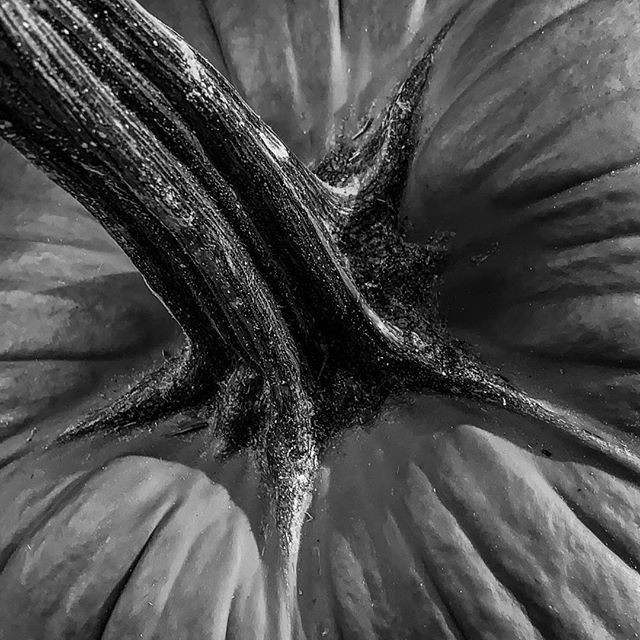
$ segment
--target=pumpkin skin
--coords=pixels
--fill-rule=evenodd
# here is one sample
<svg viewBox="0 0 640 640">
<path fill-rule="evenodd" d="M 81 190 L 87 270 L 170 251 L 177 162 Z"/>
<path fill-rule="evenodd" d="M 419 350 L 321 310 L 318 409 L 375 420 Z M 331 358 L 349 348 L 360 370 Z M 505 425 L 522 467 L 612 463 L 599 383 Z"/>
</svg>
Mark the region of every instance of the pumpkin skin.
<svg viewBox="0 0 640 640">
<path fill-rule="evenodd" d="M 9 275 L 4 301 L 17 310 L 3 355 L 29 381 L 33 397 L 16 397 L 24 382 L 8 389 L 15 417 L 3 444 L 2 501 L 0 630 L 7 637 L 271 638 L 268 618 L 278 612 L 292 620 L 291 637 L 366 638 L 633 638 L 638 628 L 638 486 L 610 464 L 533 422 L 496 410 L 433 396 L 391 401 L 368 429 L 347 433 L 324 460 L 303 535 L 298 564 L 297 601 L 281 602 L 272 588 L 270 558 L 261 554 L 257 524 L 264 509 L 248 454 L 223 463 L 201 453 L 216 448 L 200 433 L 183 442 L 161 431 L 132 438 L 82 441 L 43 451 L 40 445 L 92 406 L 113 395 L 178 341 L 176 328 L 110 241 L 58 190 L 48 186 L 23 166 L 4 181 L 17 203 L 5 235 L 23 239 L 1 268 Z M 614 303 L 599 305 L 596 327 L 618 337 L 619 355 L 597 332 L 583 333 L 589 317 L 576 302 L 575 292 L 631 293 L 632 245 L 620 246 L 616 234 L 633 232 L 633 166 L 626 175 L 608 175 L 613 167 L 631 163 L 635 139 L 627 124 L 634 107 L 632 67 L 637 26 L 631 3 L 475 2 L 466 10 L 443 49 L 427 101 L 424 138 L 407 193 L 407 214 L 415 237 L 443 227 L 457 231 L 453 262 L 445 277 L 443 301 L 454 327 L 502 370 L 536 395 L 583 413 L 612 435 L 633 437 L 632 353 Z M 272 6 L 255 27 L 266 52 L 261 69 L 244 60 L 242 13 L 220 3 L 213 11 L 224 53 L 234 64 L 227 72 L 298 153 L 313 157 L 341 104 L 336 77 L 298 72 L 323 86 L 306 90 L 316 108 L 313 118 L 295 118 L 299 104 L 279 57 L 282 19 Z M 358 97 L 356 110 L 398 78 L 412 48 L 378 31 L 370 47 L 373 60 L 394 60 L 400 72 L 366 82 L 370 67 L 352 66 L 362 83 L 345 83 Z M 345 25 L 378 20 L 376 3 L 347 4 Z M 417 32 L 429 36 L 449 10 L 444 4 L 427 7 Z M 52 308 L 50 300 L 24 295 L 34 293 L 74 301 L 84 314 L 33 312 Z M 541 324 L 516 325 L 529 301 L 545 303 Z M 54 285 L 41 276 L 47 255 L 70 268 Z M 111 302 L 96 303 L 90 292 L 105 294 L 123 281 L 122 312 Z M 594 99 L 618 77 L 624 86 L 611 102 Z M 594 40 L 600 34 L 589 66 L 575 49 Z M 50 209 L 57 199 L 66 213 L 55 245 L 56 218 Z M 355 60 L 368 60 L 353 36 L 344 36 Z M 70 235 L 82 238 L 81 253 L 74 258 L 67 241 Z M 296 57 L 301 70 L 314 61 L 309 48 Z M 571 180 L 553 182 L 559 166 L 572 171 Z M 91 262 L 109 270 L 103 281 L 92 276 Z M 599 139 L 597 163 L 587 164 L 595 135 Z M 588 125 L 574 125 L 573 108 L 591 119 Z M 312 19 L 293 30 L 303 44 Z M 200 19 L 175 24 L 187 33 Z M 19 167 L 17 155 L 7 151 L 8 166 Z M 70 234 L 67 220 L 75 219 L 79 232 Z M 574 253 L 556 256 L 572 240 Z M 19 196 L 40 193 L 40 204 Z M 410 24 L 411 7 L 398 18 Z M 606 235 L 613 240 L 582 247 Z M 549 82 L 551 64 L 560 68 Z M 565 129 L 552 130 L 565 117 Z"/>
</svg>

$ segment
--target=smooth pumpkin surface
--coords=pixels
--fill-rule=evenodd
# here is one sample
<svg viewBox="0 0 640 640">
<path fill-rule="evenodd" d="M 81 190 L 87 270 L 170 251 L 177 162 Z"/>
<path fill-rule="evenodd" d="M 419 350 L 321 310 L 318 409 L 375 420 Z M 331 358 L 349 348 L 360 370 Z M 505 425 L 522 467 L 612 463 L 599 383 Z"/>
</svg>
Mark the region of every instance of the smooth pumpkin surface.
<svg viewBox="0 0 640 640">
<path fill-rule="evenodd" d="M 539 425 L 504 412 L 432 396 L 391 401 L 369 428 L 347 433 L 324 460 L 305 523 L 298 563 L 297 599 L 281 602 L 273 588 L 273 567 L 261 548 L 260 521 L 265 507 L 249 455 L 222 462 L 202 431 L 187 438 L 169 437 L 170 426 L 126 440 L 98 438 L 43 450 L 41 446 L 90 408 L 104 403 L 177 344 L 175 325 L 116 246 L 79 206 L 3 145 L 1 286 L 2 330 L 0 334 L 3 432 L 0 507 L 0 638 L 268 638 L 273 612 L 292 619 L 292 638 L 632 638 L 638 635 L 638 484 L 612 465 Z M 503 373 L 542 399 L 580 413 L 609 437 L 635 438 L 634 161 L 638 139 L 634 122 L 638 18 L 632 2 L 502 2 L 470 2 L 442 48 L 425 105 L 424 133 L 406 197 L 407 226 L 418 239 L 442 228 L 456 232 L 441 298 L 452 326 Z M 186 3 L 180 6 L 157 2 L 148 6 L 209 56 L 294 150 L 310 160 L 325 146 L 327 134 L 351 106 L 360 115 L 400 77 L 423 37 L 427 43 L 454 10 L 452 3 L 413 2 L 394 7 L 378 2 L 315 3 L 312 9 L 285 3 Z"/>
</svg>

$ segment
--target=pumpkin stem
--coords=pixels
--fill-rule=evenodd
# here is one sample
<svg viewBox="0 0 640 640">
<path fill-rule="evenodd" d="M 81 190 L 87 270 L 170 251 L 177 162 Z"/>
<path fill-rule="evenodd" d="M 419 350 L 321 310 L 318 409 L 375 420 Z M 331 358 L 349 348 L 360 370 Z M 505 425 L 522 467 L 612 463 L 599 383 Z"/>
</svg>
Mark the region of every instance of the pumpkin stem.
<svg viewBox="0 0 640 640">
<path fill-rule="evenodd" d="M 18 0 L 0 6 L 0 44 L 3 134 L 76 196 L 114 236 L 183 328 L 188 341 L 183 356 L 152 373 L 112 405 L 62 434 L 61 440 L 96 431 L 112 430 L 151 421 L 189 406 L 205 393 L 216 397 L 215 387 L 225 391 L 223 373 L 230 368 L 248 367 L 263 381 L 261 425 L 252 444 L 260 451 L 264 477 L 278 495 L 273 517 L 285 546 L 293 545 L 292 525 L 317 467 L 317 449 L 310 424 L 313 412 L 303 374 L 306 364 L 288 326 L 301 335 L 296 293 L 289 290 L 291 279 L 280 265 L 279 255 L 263 238 L 256 225 L 245 209 L 263 209 L 265 199 L 281 218 L 296 214 L 302 235 L 317 241 L 319 220 L 311 221 L 301 198 L 285 211 L 295 187 L 284 183 L 296 177 L 307 185 L 314 201 L 333 207 L 338 202 L 309 171 L 292 158 L 289 179 L 280 176 L 283 147 L 219 75 L 208 67 L 176 34 L 149 24 L 150 18 L 128 3 L 91 3 L 83 10 L 70 1 L 26 3 Z M 148 70 L 144 46 L 156 47 L 164 55 Z M 233 187 L 247 192 L 249 176 L 261 198 L 237 197 Z M 196 89 L 197 99 L 183 103 L 185 82 Z M 202 88 L 193 78 L 195 64 L 203 68 Z M 129 34 L 158 38 L 145 43 L 128 38 Z M 270 182 L 278 187 L 286 192 L 272 198 Z M 274 238 L 280 243 L 288 237 L 286 228 Z M 180 91 L 174 96 L 166 86 L 174 82 Z M 262 274 L 275 284 L 276 299 Z M 158 68 L 174 72 L 163 78 Z M 286 321 L 281 309 L 290 312 Z"/>
<path fill-rule="evenodd" d="M 302 164 L 240 97 L 227 80 L 173 32 L 129 0 L 6 0 L 0 4 L 0 133 L 78 199 L 114 237 L 183 329 L 188 343 L 182 355 L 145 379 L 112 405 L 62 434 L 62 440 L 97 431 L 124 429 L 196 407 L 233 446 L 252 446 L 258 451 L 264 477 L 275 496 L 272 519 L 285 548 L 293 551 L 321 453 L 334 432 L 368 418 L 391 391 L 418 388 L 481 399 L 553 423 L 558 417 L 512 387 L 449 336 L 437 319 L 431 286 L 443 251 L 442 242 L 421 248 L 403 241 L 396 218 L 416 137 L 417 116 L 435 54 L 453 22 L 449 23 L 401 86 L 377 129 L 335 152 L 313 172 Z M 230 432 L 240 428 L 243 403 L 249 403 L 256 423 L 247 439 Z"/>
<path fill-rule="evenodd" d="M 218 397 L 225 388 L 225 376 L 239 366 L 248 367 L 262 382 L 262 392 L 256 399 L 260 424 L 252 443 L 262 453 L 263 471 L 278 497 L 277 524 L 283 531 L 293 523 L 312 481 L 322 442 L 336 426 L 363 415 L 359 407 L 374 407 L 406 373 L 406 364 L 428 364 L 428 373 L 439 372 L 441 387 L 447 383 L 440 361 L 431 362 L 435 347 L 446 353 L 435 339 L 430 352 L 416 360 L 415 349 L 398 328 L 379 316 L 361 294 L 344 250 L 357 245 L 340 232 L 340 220 L 363 221 L 375 195 L 389 194 L 390 183 L 380 180 L 389 159 L 398 193 L 409 156 L 404 150 L 434 51 L 425 58 L 403 86 L 378 137 L 369 142 L 361 170 L 362 198 L 334 190 L 301 164 L 215 69 L 169 29 L 128 0 L 7 0 L 0 5 L 0 45 L 3 135 L 44 169 L 93 213 L 116 239 L 182 327 L 189 343 L 183 357 L 149 376 L 111 406 L 64 433 L 61 438 L 148 422 L 191 406 L 203 393 Z"/>
<path fill-rule="evenodd" d="M 56 443 L 63 443 L 81 436 L 97 432 L 126 432 L 129 428 L 152 422 L 160 416 L 167 415 L 175 412 L 177 406 L 186 406 L 197 403 L 209 394 L 217 379 L 207 385 L 203 382 L 207 379 L 202 375 L 207 361 L 187 343 L 181 352 L 150 373 L 146 375 L 131 388 L 109 405 L 88 416 L 82 421 L 67 428 L 56 438 Z"/>
</svg>

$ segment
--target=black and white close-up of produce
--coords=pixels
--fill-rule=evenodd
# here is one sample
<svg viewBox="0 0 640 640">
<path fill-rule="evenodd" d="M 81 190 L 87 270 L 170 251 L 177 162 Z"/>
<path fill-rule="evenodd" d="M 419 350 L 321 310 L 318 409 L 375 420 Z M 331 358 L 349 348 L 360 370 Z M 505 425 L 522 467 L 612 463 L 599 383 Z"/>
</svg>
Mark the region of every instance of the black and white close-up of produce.
<svg viewBox="0 0 640 640">
<path fill-rule="evenodd" d="M 640 0 L 0 0 L 0 640 L 632 640 L 640 638 Z"/>
</svg>

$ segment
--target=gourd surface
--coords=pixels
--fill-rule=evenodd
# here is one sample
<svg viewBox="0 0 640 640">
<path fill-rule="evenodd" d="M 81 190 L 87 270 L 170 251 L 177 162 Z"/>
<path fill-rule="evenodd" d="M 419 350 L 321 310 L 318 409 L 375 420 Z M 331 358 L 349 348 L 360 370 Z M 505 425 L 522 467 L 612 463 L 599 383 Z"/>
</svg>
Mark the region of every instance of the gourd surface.
<svg viewBox="0 0 640 640">
<path fill-rule="evenodd" d="M 180 330 L 115 243 L 87 212 L 3 142 L 0 147 L 0 451 L 0 637 L 15 640 L 43 638 L 268 639 L 272 612 L 290 617 L 292 639 L 627 639 L 640 634 L 639 479 L 545 425 L 497 408 L 435 394 L 391 398 L 370 425 L 346 431 L 324 456 L 302 530 L 295 597 L 284 603 L 272 587 L 272 568 L 256 534 L 266 505 L 249 452 L 218 460 L 205 432 L 173 437 L 170 424 L 128 438 L 84 439 L 46 448 L 54 436 L 91 410 L 108 402 L 181 346 Z M 145 7 L 179 32 L 224 74 L 293 151 L 309 163 L 319 158 L 342 125 L 354 136 L 360 116 L 378 113 L 409 66 L 458 8 L 463 8 L 435 60 L 404 204 L 407 237 L 422 242 L 440 230 L 454 233 L 440 291 L 441 311 L 453 333 L 535 398 L 576 417 L 606 438 L 638 451 L 639 234 L 640 13 L 632 0 L 329 1 L 301 2 L 238 0 L 146 0 Z"/>
</svg>

